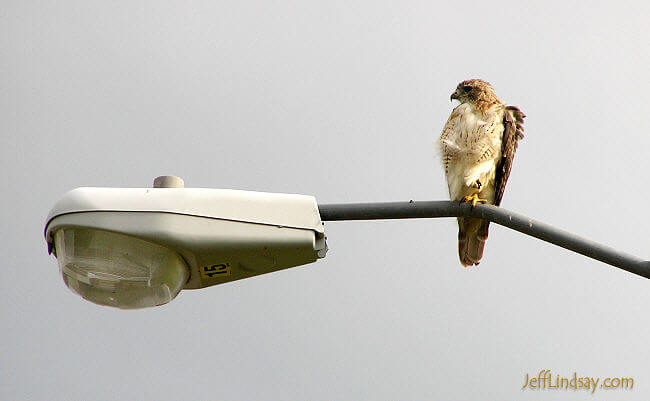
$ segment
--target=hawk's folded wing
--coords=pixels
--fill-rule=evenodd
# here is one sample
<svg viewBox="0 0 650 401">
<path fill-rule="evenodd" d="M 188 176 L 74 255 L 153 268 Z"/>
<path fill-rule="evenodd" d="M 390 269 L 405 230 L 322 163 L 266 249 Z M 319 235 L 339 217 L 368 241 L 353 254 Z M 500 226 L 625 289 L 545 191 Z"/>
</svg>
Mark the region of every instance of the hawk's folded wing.
<svg viewBox="0 0 650 401">
<path fill-rule="evenodd" d="M 507 106 L 505 110 L 503 119 L 504 131 L 502 141 L 502 154 L 497 166 L 495 178 L 495 194 L 494 205 L 499 206 L 502 199 L 506 184 L 510 174 L 514 157 L 517 147 L 517 142 L 523 138 L 523 121 L 525 114 L 515 106 Z"/>
</svg>

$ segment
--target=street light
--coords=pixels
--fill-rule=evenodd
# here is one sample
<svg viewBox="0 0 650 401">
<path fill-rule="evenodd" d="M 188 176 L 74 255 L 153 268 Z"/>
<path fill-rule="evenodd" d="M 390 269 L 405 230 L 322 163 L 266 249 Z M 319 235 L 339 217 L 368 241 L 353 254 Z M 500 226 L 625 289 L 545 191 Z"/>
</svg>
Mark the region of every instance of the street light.
<svg viewBox="0 0 650 401">
<path fill-rule="evenodd" d="M 318 205 L 312 196 L 211 189 L 183 188 L 183 181 L 177 177 L 165 176 L 156 178 L 153 188 L 79 188 L 69 192 L 54 206 L 47 218 L 45 234 L 49 252 L 57 257 L 61 273 L 67 286 L 86 299 L 99 304 L 128 309 L 150 307 L 170 302 L 182 289 L 201 288 L 314 262 L 327 252 L 323 221 L 458 217 L 472 217 L 488 220 L 646 278 L 650 278 L 650 261 L 602 245 L 549 225 L 492 205 L 477 205 L 448 201 L 402 202 Z"/>
<path fill-rule="evenodd" d="M 325 256 L 327 250 L 323 227 L 315 199 L 311 196 L 211 189 L 182 188 L 182 180 L 174 177 L 159 177 L 154 183 L 154 188 L 78 188 L 67 193 L 56 204 L 48 215 L 45 231 L 48 248 L 57 258 L 64 282 L 71 290 L 94 303 L 126 309 L 142 308 L 164 304 L 174 299 L 181 289 L 195 289 L 224 283 L 312 262 Z"/>
</svg>

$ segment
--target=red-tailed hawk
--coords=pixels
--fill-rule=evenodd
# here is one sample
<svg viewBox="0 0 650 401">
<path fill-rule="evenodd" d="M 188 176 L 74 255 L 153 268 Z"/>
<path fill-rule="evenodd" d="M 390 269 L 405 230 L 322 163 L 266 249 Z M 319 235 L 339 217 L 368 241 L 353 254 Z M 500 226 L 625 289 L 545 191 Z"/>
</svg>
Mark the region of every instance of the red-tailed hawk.
<svg viewBox="0 0 650 401">
<path fill-rule="evenodd" d="M 517 107 L 507 106 L 499 100 L 490 84 L 479 79 L 472 79 L 461 82 L 451 96 L 451 100 L 456 99 L 461 103 L 452 112 L 444 128 L 439 140 L 442 159 L 451 200 L 471 202 L 473 206 L 478 202 L 500 205 L 512 164 L 518 141 L 523 137 L 523 120 L 525 116 Z M 481 219 L 460 217 L 458 221 L 459 229 L 458 238 L 459 258 L 463 266 L 478 265 L 482 257 L 485 242 L 488 236 L 489 222 Z"/>
</svg>

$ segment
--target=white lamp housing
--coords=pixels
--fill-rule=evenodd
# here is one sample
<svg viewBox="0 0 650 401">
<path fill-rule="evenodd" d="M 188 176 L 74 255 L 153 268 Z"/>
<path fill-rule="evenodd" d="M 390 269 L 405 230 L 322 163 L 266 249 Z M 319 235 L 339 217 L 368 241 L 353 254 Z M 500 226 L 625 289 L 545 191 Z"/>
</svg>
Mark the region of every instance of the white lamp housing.
<svg viewBox="0 0 650 401">
<path fill-rule="evenodd" d="M 148 307 L 168 303 L 183 289 L 197 289 L 313 262 L 325 256 L 327 249 L 324 232 L 315 198 L 310 196 L 230 190 L 186 188 L 79 188 L 66 193 L 50 212 L 44 229 L 49 251 L 57 257 L 64 282 L 73 291 L 94 303 L 127 309 Z"/>
</svg>

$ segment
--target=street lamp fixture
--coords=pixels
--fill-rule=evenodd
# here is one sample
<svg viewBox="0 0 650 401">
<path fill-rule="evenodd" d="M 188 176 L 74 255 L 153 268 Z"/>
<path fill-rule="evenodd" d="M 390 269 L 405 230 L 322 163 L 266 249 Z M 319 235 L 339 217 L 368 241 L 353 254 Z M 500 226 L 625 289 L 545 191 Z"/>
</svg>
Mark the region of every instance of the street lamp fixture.
<svg viewBox="0 0 650 401">
<path fill-rule="evenodd" d="M 93 303 L 126 309 L 142 308 L 164 304 L 175 298 L 182 289 L 198 289 L 313 262 L 325 256 L 327 249 L 323 228 L 315 198 L 310 196 L 213 189 L 182 188 L 182 180 L 174 177 L 159 177 L 154 183 L 154 188 L 78 188 L 67 193 L 56 204 L 48 215 L 45 231 L 49 251 L 56 256 L 64 282 L 74 292 Z"/>
</svg>

